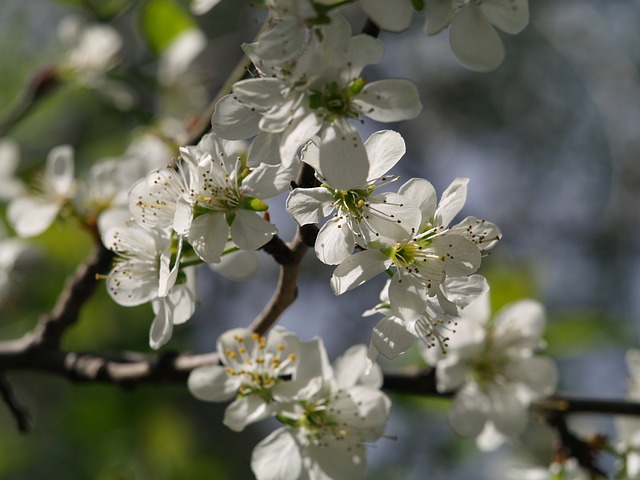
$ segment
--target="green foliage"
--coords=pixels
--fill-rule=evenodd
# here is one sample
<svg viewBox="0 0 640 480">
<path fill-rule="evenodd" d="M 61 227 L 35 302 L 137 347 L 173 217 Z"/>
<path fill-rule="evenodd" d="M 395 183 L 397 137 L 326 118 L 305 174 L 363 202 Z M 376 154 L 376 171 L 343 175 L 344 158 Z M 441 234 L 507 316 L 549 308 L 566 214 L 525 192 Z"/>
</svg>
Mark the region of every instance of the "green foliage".
<svg viewBox="0 0 640 480">
<path fill-rule="evenodd" d="M 196 26 L 195 22 L 192 16 L 177 3 L 171 0 L 150 0 L 142 9 L 140 17 L 140 24 L 141 30 L 149 48 L 156 54 L 160 54 L 182 33 Z"/>
</svg>

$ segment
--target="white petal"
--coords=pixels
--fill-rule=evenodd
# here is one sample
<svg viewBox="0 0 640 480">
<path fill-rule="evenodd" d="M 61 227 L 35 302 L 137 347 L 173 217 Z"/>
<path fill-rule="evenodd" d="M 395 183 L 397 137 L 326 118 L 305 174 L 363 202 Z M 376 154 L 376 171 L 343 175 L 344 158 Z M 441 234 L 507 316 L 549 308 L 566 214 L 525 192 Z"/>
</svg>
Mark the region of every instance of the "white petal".
<svg viewBox="0 0 640 480">
<path fill-rule="evenodd" d="M 330 214 L 334 208 L 332 204 L 333 198 L 329 191 L 323 187 L 318 187 L 314 188 L 295 188 L 289 195 L 286 202 L 286 206 L 287 210 L 293 217 L 299 225 L 303 225 L 317 223 Z"/>
<path fill-rule="evenodd" d="M 311 139 L 321 128 L 323 124 L 323 120 L 314 112 L 305 112 L 305 114 L 294 121 L 291 124 L 282 134 L 280 149 L 280 154 L 281 160 L 284 165 L 288 165 L 292 163 L 299 148 Z"/>
<path fill-rule="evenodd" d="M 64 196 L 68 196 L 73 185 L 74 181 L 74 157 L 72 147 L 67 144 L 62 146 L 54 147 L 49 153 L 46 161 L 45 176 L 52 184 L 57 194 Z"/>
<path fill-rule="evenodd" d="M 417 87 L 412 81 L 405 79 L 385 79 L 366 84 L 353 103 L 363 115 L 380 122 L 394 122 L 413 119 L 417 117 L 422 110 L 422 105 Z"/>
<path fill-rule="evenodd" d="M 352 233 L 342 219 L 338 218 L 332 218 L 320 229 L 315 244 L 315 252 L 319 260 L 328 265 L 338 265 L 346 259 L 352 254 L 355 247 L 355 241 Z"/>
<path fill-rule="evenodd" d="M 331 287 L 336 295 L 340 295 L 362 284 L 385 270 L 392 264 L 388 257 L 378 250 L 365 250 L 351 256 L 341 263 L 335 270 L 331 279 Z"/>
<path fill-rule="evenodd" d="M 448 26 L 453 18 L 455 13 L 455 4 L 450 0 L 425 0 L 425 7 L 427 18 L 424 31 L 428 35 L 434 35 L 438 33 Z"/>
<path fill-rule="evenodd" d="M 364 143 L 369 161 L 369 171 L 367 177 L 367 181 L 372 181 L 385 175 L 400 159 L 406 151 L 405 141 L 399 133 L 389 130 L 384 130 L 373 133 Z"/>
<path fill-rule="evenodd" d="M 379 39 L 375 39 L 369 35 L 363 34 L 352 36 L 348 41 L 348 50 L 345 56 L 345 64 L 349 64 L 350 68 L 344 71 L 343 79 L 346 83 L 359 74 L 365 66 L 378 63 L 382 58 L 384 54 L 384 49 L 383 44 Z"/>
<path fill-rule="evenodd" d="M 429 181 L 419 178 L 412 178 L 400 187 L 398 191 L 399 194 L 411 199 L 418 204 L 423 216 L 423 224 L 430 222 L 435 215 L 437 200 L 435 189 Z"/>
<path fill-rule="evenodd" d="M 206 213 L 195 218 L 192 223 L 190 228 L 188 237 L 189 241 L 197 255 L 204 261 L 208 263 L 216 263 L 220 261 L 220 256 L 226 244 L 228 236 L 229 228 L 223 214 L 215 213 Z"/>
<path fill-rule="evenodd" d="M 491 404 L 491 408 L 489 417 L 498 431 L 508 436 L 513 436 L 523 432 L 528 421 L 528 416 L 526 408 L 516 397 L 513 390 L 507 386 L 497 385 L 491 385 L 487 391 Z"/>
<path fill-rule="evenodd" d="M 253 472 L 258 480 L 300 480 L 303 468 L 302 458 L 299 445 L 289 429 L 283 427 L 273 432 L 256 446 L 253 451 L 251 461 L 251 467 Z"/>
<path fill-rule="evenodd" d="M 480 5 L 481 10 L 491 24 L 508 34 L 516 34 L 522 31 L 527 25 L 529 21 L 529 15 L 528 0 L 484 0 Z"/>
<path fill-rule="evenodd" d="M 189 200 L 188 196 L 185 194 L 178 197 L 175 208 L 175 212 L 173 224 L 173 228 L 179 235 L 187 235 L 193 219 L 193 206 Z"/>
<path fill-rule="evenodd" d="M 450 426 L 458 434 L 467 438 L 475 438 L 482 432 L 487 418 L 487 411 L 489 407 L 488 398 L 479 390 L 475 384 L 468 384 L 456 393 L 447 418 Z"/>
<path fill-rule="evenodd" d="M 446 275 L 452 277 L 469 275 L 477 271 L 481 263 L 481 255 L 477 246 L 463 237 L 458 235 L 442 235 L 444 236 L 435 237 L 430 245 L 424 249 L 425 252 L 431 251 L 441 258 L 433 259 L 434 264 L 437 263 L 438 268 L 442 268 Z"/>
<path fill-rule="evenodd" d="M 450 30 L 450 42 L 453 53 L 463 66 L 476 71 L 483 72 L 491 71 L 497 68 L 504 58 L 504 49 L 502 42 L 497 33 L 486 18 L 478 6 L 474 4 L 468 4 L 457 13 L 453 19 Z"/>
<path fill-rule="evenodd" d="M 371 337 L 371 341 L 376 350 L 387 358 L 392 359 L 406 352 L 415 342 L 416 337 L 408 331 L 404 322 L 395 317 L 385 317 L 378 322 L 373 328 Z"/>
<path fill-rule="evenodd" d="M 218 365 L 212 365 L 195 368 L 190 374 L 188 381 L 188 387 L 191 393 L 197 398 L 201 400 L 215 402 L 221 402 L 226 401 L 235 396 L 237 392 L 237 385 L 233 382 L 229 382 L 229 376 L 225 370 L 225 367 Z"/>
<path fill-rule="evenodd" d="M 476 444 L 481 451 L 488 452 L 496 450 L 507 440 L 506 436 L 499 432 L 491 421 L 488 421 L 480 435 L 476 439 Z"/>
<path fill-rule="evenodd" d="M 534 300 L 522 300 L 508 305 L 495 314 L 494 346 L 502 351 L 507 351 L 513 355 L 526 355 L 530 352 L 539 348 L 541 338 L 546 322 L 546 314 L 543 305 Z"/>
<path fill-rule="evenodd" d="M 172 288 L 168 295 L 168 300 L 173 310 L 172 317 L 172 323 L 176 325 L 184 323 L 192 317 L 196 306 L 196 295 L 191 286 L 185 283 L 182 283 Z"/>
<path fill-rule="evenodd" d="M 320 143 L 320 155 L 319 159 L 322 173 L 331 187 L 340 190 L 347 190 L 361 188 L 367 184 L 367 177 L 369 170 L 369 162 L 365 148 L 358 132 L 354 127 L 344 121 L 330 125 L 323 131 Z"/>
<path fill-rule="evenodd" d="M 281 165 L 279 149 L 281 141 L 281 134 L 260 131 L 254 139 L 250 147 L 247 160 L 247 165 L 250 167 L 255 167 L 263 163 L 271 165 Z"/>
<path fill-rule="evenodd" d="M 374 374 L 367 357 L 367 346 L 360 344 L 351 347 L 340 356 L 336 360 L 333 365 L 334 375 L 336 385 L 338 389 L 348 389 L 357 385 L 365 383 L 367 387 L 379 389 L 382 384 L 382 379 L 380 370 L 378 366 Z M 368 375 L 367 370 L 371 370 Z"/>
<path fill-rule="evenodd" d="M 295 178 L 298 167 L 297 162 L 293 162 L 290 166 L 262 164 L 252 170 L 250 174 L 243 180 L 242 186 L 250 195 L 264 200 L 278 195 L 288 190 L 293 179 Z"/>
<path fill-rule="evenodd" d="M 277 232 L 276 227 L 272 224 L 253 211 L 239 210 L 237 212 L 230 229 L 232 240 L 238 247 L 244 250 L 255 250 L 267 243 Z"/>
<path fill-rule="evenodd" d="M 223 423 L 232 430 L 238 432 L 242 431 L 248 425 L 259 421 L 267 417 L 272 413 L 268 405 L 263 399 L 256 395 L 248 395 L 237 399 L 226 408 Z"/>
<path fill-rule="evenodd" d="M 61 205 L 59 203 L 47 201 L 34 197 L 25 197 L 15 198 L 9 205 L 7 213 L 8 221 L 20 237 L 27 238 L 38 235 L 46 230 L 54 221 L 59 211 Z"/>
<path fill-rule="evenodd" d="M 153 309 L 156 315 L 151 325 L 149 342 L 151 349 L 158 349 L 169 341 L 172 335 L 173 327 L 171 306 L 168 303 L 166 297 L 164 297 L 155 299 L 152 303 Z"/>
<path fill-rule="evenodd" d="M 550 357 L 544 356 L 535 356 L 510 362 L 506 369 L 505 373 L 511 381 L 523 384 L 526 388 L 528 394 L 520 399 L 528 403 L 537 398 L 553 394 L 557 386 L 559 378 L 558 370 L 554 361 Z"/>
<path fill-rule="evenodd" d="M 276 78 L 254 78 L 236 82 L 233 87 L 233 94 L 238 101 L 247 106 L 261 111 L 265 111 L 279 103 L 280 99 L 284 98 L 283 91 L 286 87 L 285 83 L 281 80 Z"/>
<path fill-rule="evenodd" d="M 448 233 L 455 233 L 464 236 L 478 246 L 483 253 L 495 246 L 501 237 L 501 231 L 496 225 L 491 222 L 478 219 L 470 215 L 450 229 Z"/>
<path fill-rule="evenodd" d="M 407 29 L 411 23 L 413 13 L 413 9 L 410 0 L 403 0 L 392 2 L 388 0 L 362 0 L 361 7 L 374 22 L 382 29 L 394 32 L 399 32 Z"/>
<path fill-rule="evenodd" d="M 358 243 L 365 246 L 374 241 L 394 245 L 411 237 L 419 230 L 421 219 L 421 212 L 414 204 L 411 198 L 390 192 L 386 192 L 371 198 L 364 210 L 366 222 L 362 221 L 359 225 L 364 237 L 364 243 L 360 239 Z"/>
<path fill-rule="evenodd" d="M 242 281 L 247 279 L 254 275 L 259 270 L 260 262 L 255 252 L 243 250 L 241 250 L 222 256 L 220 263 L 212 264 L 208 264 L 211 269 L 231 280 L 236 281 Z"/>
<path fill-rule="evenodd" d="M 435 213 L 437 225 L 447 227 L 451 221 L 460 211 L 466 202 L 468 178 L 456 178 L 447 188 L 443 193 Z"/>
<path fill-rule="evenodd" d="M 258 126 L 261 116 L 258 112 L 253 111 L 229 94 L 220 99 L 216 105 L 214 113 L 211 120 L 213 131 L 222 138 L 233 140 L 240 140 L 252 137 L 260 130 Z"/>
</svg>

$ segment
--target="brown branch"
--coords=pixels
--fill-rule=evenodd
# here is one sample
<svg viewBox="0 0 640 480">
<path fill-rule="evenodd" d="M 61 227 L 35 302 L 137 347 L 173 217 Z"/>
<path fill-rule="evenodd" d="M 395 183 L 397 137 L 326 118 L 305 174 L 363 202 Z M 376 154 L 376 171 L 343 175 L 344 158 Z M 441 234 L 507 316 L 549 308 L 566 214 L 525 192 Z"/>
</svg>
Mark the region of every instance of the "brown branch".
<svg viewBox="0 0 640 480">
<path fill-rule="evenodd" d="M 60 84 L 60 80 L 55 67 L 52 66 L 43 68 L 36 72 L 27 82 L 25 88 L 21 93 L 17 101 L 8 111 L 0 121 L 0 137 L 6 136 L 7 132 L 28 114 L 36 104 L 38 100 L 43 98 L 54 90 L 54 88 Z"/>
<path fill-rule="evenodd" d="M 0 394 L 3 400 L 16 422 L 17 427 L 20 432 L 25 433 L 30 430 L 30 416 L 26 408 L 19 403 L 14 394 L 11 386 L 4 376 L 0 376 Z"/>
</svg>

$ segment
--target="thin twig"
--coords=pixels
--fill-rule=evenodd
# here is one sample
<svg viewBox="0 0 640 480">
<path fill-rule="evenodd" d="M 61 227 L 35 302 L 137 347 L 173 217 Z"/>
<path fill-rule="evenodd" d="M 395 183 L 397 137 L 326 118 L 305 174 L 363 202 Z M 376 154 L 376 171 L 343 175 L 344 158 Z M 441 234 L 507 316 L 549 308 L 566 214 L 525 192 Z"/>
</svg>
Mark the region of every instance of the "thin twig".
<svg viewBox="0 0 640 480">
<path fill-rule="evenodd" d="M 30 429 L 30 417 L 29 413 L 25 407 L 19 403 L 13 392 L 11 386 L 4 376 L 0 376 L 0 394 L 2 398 L 15 420 L 18 430 L 23 433 L 27 433 Z"/>
</svg>

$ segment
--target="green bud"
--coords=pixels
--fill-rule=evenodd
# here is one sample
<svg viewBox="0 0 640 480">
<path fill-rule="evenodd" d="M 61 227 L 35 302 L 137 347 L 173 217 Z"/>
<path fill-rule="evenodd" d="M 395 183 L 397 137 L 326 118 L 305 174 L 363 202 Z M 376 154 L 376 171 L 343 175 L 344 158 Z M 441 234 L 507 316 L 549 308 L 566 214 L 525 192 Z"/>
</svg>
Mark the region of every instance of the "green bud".
<svg viewBox="0 0 640 480">
<path fill-rule="evenodd" d="M 362 91 L 362 90 L 366 84 L 366 80 L 362 77 L 358 77 L 352 81 L 348 88 L 348 92 L 350 96 L 352 96 L 356 95 Z"/>
<path fill-rule="evenodd" d="M 268 210 L 268 205 L 263 201 L 257 198 L 248 196 L 243 196 L 241 202 L 240 207 L 244 209 L 259 212 Z"/>
</svg>

